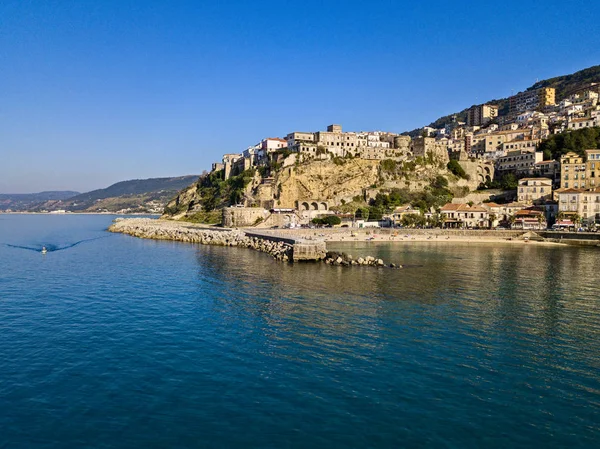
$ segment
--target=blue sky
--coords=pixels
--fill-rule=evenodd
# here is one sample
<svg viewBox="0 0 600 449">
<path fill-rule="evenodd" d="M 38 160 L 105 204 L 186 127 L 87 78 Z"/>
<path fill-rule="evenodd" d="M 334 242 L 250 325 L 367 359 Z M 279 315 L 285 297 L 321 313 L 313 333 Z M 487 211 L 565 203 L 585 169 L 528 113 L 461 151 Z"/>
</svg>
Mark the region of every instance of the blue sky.
<svg viewBox="0 0 600 449">
<path fill-rule="evenodd" d="M 0 3 L 0 193 L 32 192 L 44 190 L 90 190 L 128 179 L 200 173 L 225 152 L 237 152 L 267 136 L 282 136 L 294 130 L 321 130 L 331 123 L 341 123 L 346 130 L 382 130 L 401 132 L 428 124 L 438 117 L 490 99 L 507 96 L 541 79 L 569 73 L 600 63 L 600 3 L 552 1 L 505 2 L 379 1 L 218 1 L 5 0 Z"/>
</svg>

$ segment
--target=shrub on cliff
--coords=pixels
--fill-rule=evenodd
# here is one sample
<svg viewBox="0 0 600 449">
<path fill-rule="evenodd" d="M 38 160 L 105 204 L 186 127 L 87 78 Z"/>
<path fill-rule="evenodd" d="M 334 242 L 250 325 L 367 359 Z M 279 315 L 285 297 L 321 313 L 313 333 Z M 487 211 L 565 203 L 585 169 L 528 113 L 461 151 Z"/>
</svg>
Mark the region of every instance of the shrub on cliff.
<svg viewBox="0 0 600 449">
<path fill-rule="evenodd" d="M 466 173 L 463 168 L 459 163 L 458 161 L 454 160 L 450 160 L 447 165 L 447 169 L 456 176 L 465 179 L 469 179 L 468 175 Z"/>
<path fill-rule="evenodd" d="M 341 224 L 341 219 L 338 217 L 334 215 L 327 215 L 327 216 L 319 218 L 314 218 L 311 223 L 318 225 L 322 225 L 335 226 Z"/>
<path fill-rule="evenodd" d="M 394 160 L 390 159 L 386 159 L 381 162 L 381 168 L 384 172 L 395 173 L 398 166 L 398 163 Z"/>
<path fill-rule="evenodd" d="M 197 193 L 200 198 L 200 203 L 205 211 L 211 211 L 220 207 L 239 203 L 243 198 L 244 190 L 251 181 L 257 170 L 253 168 L 242 172 L 224 181 L 224 171 L 213 172 L 201 178 L 198 183 L 197 189 Z"/>
</svg>

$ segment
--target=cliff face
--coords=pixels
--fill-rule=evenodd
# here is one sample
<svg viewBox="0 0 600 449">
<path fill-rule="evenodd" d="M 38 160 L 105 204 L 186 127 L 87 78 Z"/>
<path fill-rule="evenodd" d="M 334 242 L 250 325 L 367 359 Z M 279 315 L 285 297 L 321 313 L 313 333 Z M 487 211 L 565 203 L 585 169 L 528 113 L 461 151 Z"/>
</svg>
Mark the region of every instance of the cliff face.
<svg viewBox="0 0 600 449">
<path fill-rule="evenodd" d="M 196 182 L 181 190 L 167 205 L 161 218 L 181 219 L 186 216 L 194 213 L 202 209 L 198 192 L 198 180 Z"/>
<path fill-rule="evenodd" d="M 334 161 L 315 161 L 295 167 L 289 167 L 279 172 L 275 180 L 276 188 L 274 194 L 276 205 L 283 208 L 294 208 L 298 202 L 309 201 L 326 201 L 333 205 L 338 204 L 343 200 L 350 202 L 354 196 L 362 194 L 363 189 L 377 183 L 380 162 L 373 160 L 349 159 Z"/>
<path fill-rule="evenodd" d="M 260 175 L 258 170 L 250 169 L 224 181 L 222 172 L 214 172 L 201 178 L 195 183 L 184 189 L 167 205 L 163 217 L 175 219 L 194 217 L 200 217 L 208 212 L 214 214 L 223 207 L 235 204 L 269 208 L 296 208 L 303 202 L 327 202 L 330 207 L 352 202 L 356 197 L 365 198 L 373 197 L 381 188 L 388 191 L 395 188 L 413 191 L 424 191 L 439 175 L 448 179 L 450 188 L 462 187 L 467 190 L 466 181 L 458 179 L 446 170 L 445 162 L 434 157 L 418 158 L 412 161 L 370 160 L 356 158 L 342 159 L 311 160 L 296 164 L 293 155 L 286 163 L 264 176 Z"/>
</svg>

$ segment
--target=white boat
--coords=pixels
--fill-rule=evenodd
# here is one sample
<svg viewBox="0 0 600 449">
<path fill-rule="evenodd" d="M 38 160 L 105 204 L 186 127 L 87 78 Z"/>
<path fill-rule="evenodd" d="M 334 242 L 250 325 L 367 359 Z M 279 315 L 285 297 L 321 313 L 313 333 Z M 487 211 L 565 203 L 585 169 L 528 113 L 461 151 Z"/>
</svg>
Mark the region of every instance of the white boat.
<svg viewBox="0 0 600 449">
<path fill-rule="evenodd" d="M 42 254 L 46 254 L 47 252 L 47 250 L 45 246 L 43 246 L 41 252 Z"/>
</svg>

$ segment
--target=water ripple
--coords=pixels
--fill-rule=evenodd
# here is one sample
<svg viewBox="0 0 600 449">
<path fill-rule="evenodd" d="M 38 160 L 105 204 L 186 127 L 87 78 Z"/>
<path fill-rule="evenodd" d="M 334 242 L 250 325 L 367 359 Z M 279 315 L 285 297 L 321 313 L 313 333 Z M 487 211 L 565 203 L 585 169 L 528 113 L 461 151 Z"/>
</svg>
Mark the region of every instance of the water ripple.
<svg viewBox="0 0 600 449">
<path fill-rule="evenodd" d="M 600 305 L 595 273 L 600 257 L 596 249 L 421 243 L 339 246 L 356 256 L 367 253 L 411 267 L 403 270 L 354 269 L 313 264 L 284 265 L 250 250 L 149 241 L 102 233 L 110 220 L 106 217 L 7 217 L 0 222 L 1 239 L 12 242 L 0 250 L 0 447 L 423 447 L 593 447 L 600 438 L 600 378 Z M 39 241 L 54 242 L 57 249 L 77 248 L 46 259 L 21 249 L 36 249 Z"/>
</svg>

